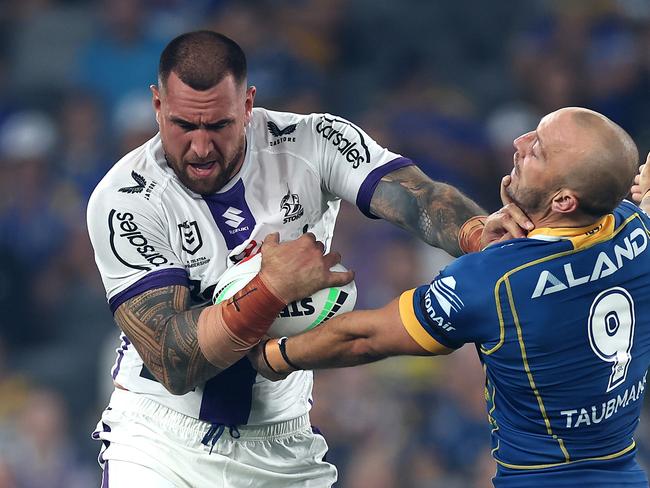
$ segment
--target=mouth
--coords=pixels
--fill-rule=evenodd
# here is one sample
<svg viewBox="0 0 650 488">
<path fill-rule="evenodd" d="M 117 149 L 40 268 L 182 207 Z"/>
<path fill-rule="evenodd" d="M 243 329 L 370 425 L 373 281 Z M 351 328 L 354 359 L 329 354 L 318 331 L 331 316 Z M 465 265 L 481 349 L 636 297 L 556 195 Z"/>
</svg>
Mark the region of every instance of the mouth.
<svg viewBox="0 0 650 488">
<path fill-rule="evenodd" d="M 215 160 L 201 163 L 188 163 L 187 166 L 191 174 L 193 174 L 198 177 L 202 177 L 209 176 L 217 165 L 217 162 Z"/>
<path fill-rule="evenodd" d="M 513 169 L 511 173 L 513 175 L 519 175 L 519 160 L 518 153 L 514 153 L 513 158 Z"/>
</svg>

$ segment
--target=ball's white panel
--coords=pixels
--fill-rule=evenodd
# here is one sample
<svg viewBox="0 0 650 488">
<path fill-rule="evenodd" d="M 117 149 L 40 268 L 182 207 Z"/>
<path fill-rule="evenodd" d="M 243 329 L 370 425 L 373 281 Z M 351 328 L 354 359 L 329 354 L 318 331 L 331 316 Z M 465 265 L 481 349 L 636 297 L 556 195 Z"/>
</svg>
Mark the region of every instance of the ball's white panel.
<svg viewBox="0 0 650 488">
<path fill-rule="evenodd" d="M 335 316 L 352 310 L 356 302 L 357 292 L 355 283 L 354 281 L 341 287 L 332 287 L 321 290 L 308 297 L 289 303 L 282 311 L 270 327 L 268 335 L 277 337 L 294 335 L 317 326 Z M 228 269 L 220 278 L 215 288 L 213 303 L 218 303 L 229 298 L 251 281 L 261 268 L 261 254 L 258 254 Z M 335 271 L 347 271 L 343 265 L 337 264 L 331 269 Z"/>
</svg>

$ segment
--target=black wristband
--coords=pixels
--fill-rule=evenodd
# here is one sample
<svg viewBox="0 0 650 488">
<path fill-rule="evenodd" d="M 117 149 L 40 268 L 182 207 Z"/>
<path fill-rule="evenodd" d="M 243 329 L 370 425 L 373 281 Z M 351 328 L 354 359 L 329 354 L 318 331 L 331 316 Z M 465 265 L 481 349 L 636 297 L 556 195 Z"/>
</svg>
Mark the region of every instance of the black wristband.
<svg viewBox="0 0 650 488">
<path fill-rule="evenodd" d="M 267 339 L 262 346 L 262 352 L 263 358 L 268 368 L 273 372 L 277 374 L 281 374 L 273 368 L 270 363 L 267 356 L 266 351 L 266 346 L 270 339 Z"/>
<path fill-rule="evenodd" d="M 289 358 L 286 351 L 286 342 L 288 338 L 288 337 L 284 336 L 279 339 L 278 340 L 279 349 L 282 356 L 286 363 L 291 367 L 296 370 L 301 370 L 302 368 L 293 363 Z"/>
</svg>

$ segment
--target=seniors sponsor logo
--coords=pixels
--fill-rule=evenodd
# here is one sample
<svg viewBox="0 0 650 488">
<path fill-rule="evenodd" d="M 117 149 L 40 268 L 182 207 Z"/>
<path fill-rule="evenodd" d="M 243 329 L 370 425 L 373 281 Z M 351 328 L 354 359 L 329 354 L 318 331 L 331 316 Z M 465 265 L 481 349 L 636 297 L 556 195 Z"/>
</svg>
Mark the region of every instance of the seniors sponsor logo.
<svg viewBox="0 0 650 488">
<path fill-rule="evenodd" d="M 317 133 L 334 145 L 340 154 L 356 169 L 363 163 L 370 163 L 370 152 L 365 140 L 363 133 L 354 125 L 344 120 L 323 116 L 316 127 Z M 353 130 L 345 130 L 348 128 Z"/>
<path fill-rule="evenodd" d="M 108 221 L 109 230 L 110 234 L 109 239 L 112 252 L 121 263 L 131 268 L 148 271 L 152 268 L 143 264 L 137 264 L 127 261 L 124 256 L 133 256 L 133 249 L 145 261 L 154 267 L 159 267 L 164 265 L 171 264 L 165 256 L 158 252 L 141 231 L 134 218 L 133 214 L 129 212 L 122 212 L 112 209 L 109 214 Z"/>
<path fill-rule="evenodd" d="M 464 303 L 455 292 L 456 281 L 453 275 L 432 281 L 429 289 L 424 296 L 424 303 L 427 313 L 433 324 L 449 332 L 455 330 L 450 321 L 452 312 L 457 313 L 464 307 Z"/>
</svg>

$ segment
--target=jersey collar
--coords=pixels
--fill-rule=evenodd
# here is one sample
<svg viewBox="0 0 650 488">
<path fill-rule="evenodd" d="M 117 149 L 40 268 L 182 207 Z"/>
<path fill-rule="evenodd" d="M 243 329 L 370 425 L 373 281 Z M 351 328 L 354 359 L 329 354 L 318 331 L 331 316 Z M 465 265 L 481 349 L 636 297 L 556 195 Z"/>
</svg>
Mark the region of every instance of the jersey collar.
<svg viewBox="0 0 650 488">
<path fill-rule="evenodd" d="M 613 214 L 608 214 L 592 225 L 578 228 L 543 228 L 535 229 L 529 232 L 528 237 L 534 239 L 550 241 L 569 240 L 572 242 L 574 249 L 586 247 L 611 238 L 613 234 L 615 225 L 615 219 Z"/>
</svg>

